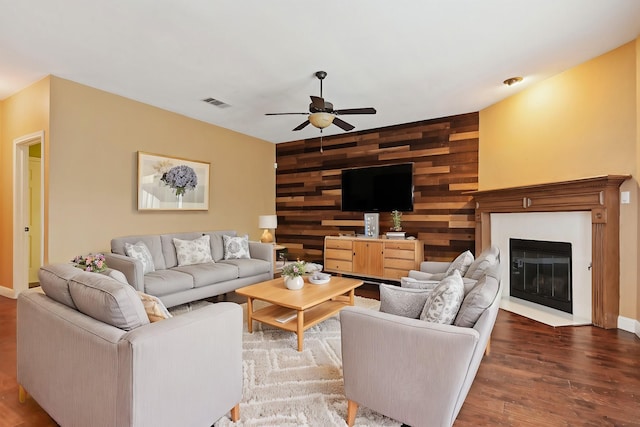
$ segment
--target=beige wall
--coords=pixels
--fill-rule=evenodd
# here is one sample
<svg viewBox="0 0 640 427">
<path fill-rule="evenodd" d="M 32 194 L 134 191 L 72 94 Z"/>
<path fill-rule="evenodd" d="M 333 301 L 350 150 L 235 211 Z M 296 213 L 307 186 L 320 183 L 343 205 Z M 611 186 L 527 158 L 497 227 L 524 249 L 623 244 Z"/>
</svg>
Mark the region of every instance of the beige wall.
<svg viewBox="0 0 640 427">
<path fill-rule="evenodd" d="M 638 68 L 639 39 L 535 85 L 480 112 L 479 185 L 481 190 L 567 180 L 607 174 L 629 174 L 635 177 L 623 184 L 622 191 L 631 191 L 631 204 L 621 206 L 621 277 L 620 316 L 640 320 L 638 286 L 638 182 L 636 178 L 640 164 L 638 126 L 639 121 Z"/>
<path fill-rule="evenodd" d="M 133 234 L 224 229 L 235 229 L 255 240 L 259 239 L 258 214 L 275 213 L 275 148 L 274 144 L 179 115 L 56 77 L 50 77 L 50 149 L 44 153 L 49 165 L 48 179 L 49 262 L 66 262 L 76 255 L 96 251 L 108 251 L 111 237 Z M 138 151 L 179 157 L 211 163 L 210 206 L 209 211 L 157 212 L 137 212 L 136 188 Z M 2 263 L 1 268 L 2 286 L 12 287 L 6 282 L 12 273 L 10 264 Z M 3 170 L 3 187 L 10 184 Z M 2 123 L 8 123 L 17 120 L 14 115 Z M 5 231 L 11 230 L 3 223 L 3 246 Z M 3 166 L 6 145 L 3 140 Z"/>
<path fill-rule="evenodd" d="M 49 133 L 49 100 L 50 78 L 47 77 L 12 96 L 2 101 L 0 111 L 0 233 L 0 255 L 0 286 L 13 288 L 13 175 L 14 168 L 13 161 L 13 153 L 14 139 L 39 131 L 44 131 L 45 139 L 43 150 L 46 155 Z"/>
</svg>

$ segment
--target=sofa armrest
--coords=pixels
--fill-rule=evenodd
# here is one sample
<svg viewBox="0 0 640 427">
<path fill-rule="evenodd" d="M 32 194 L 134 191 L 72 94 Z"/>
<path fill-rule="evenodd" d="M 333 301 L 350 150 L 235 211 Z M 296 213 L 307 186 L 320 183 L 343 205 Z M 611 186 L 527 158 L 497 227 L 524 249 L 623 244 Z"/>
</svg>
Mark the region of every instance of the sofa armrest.
<svg viewBox="0 0 640 427">
<path fill-rule="evenodd" d="M 475 329 L 430 323 L 356 307 L 347 307 L 340 312 L 344 384 L 346 398 L 410 425 L 420 425 L 429 419 L 429 425 L 440 426 L 451 426 L 457 414 L 457 401 L 465 399 L 466 393 L 462 393 L 471 361 L 479 343 L 479 334 Z"/>
<path fill-rule="evenodd" d="M 144 292 L 144 268 L 141 261 L 124 255 L 109 253 L 105 253 L 105 260 L 109 268 L 120 271 L 125 275 L 129 284 L 135 288 L 136 290 Z"/>
<path fill-rule="evenodd" d="M 451 263 L 452 262 L 429 261 L 423 261 L 420 265 L 420 271 L 430 273 L 443 273 L 447 270 Z"/>
<path fill-rule="evenodd" d="M 261 259 L 266 261 L 270 263 L 270 265 L 274 266 L 274 245 L 269 243 L 265 243 L 254 241 L 250 241 L 249 246 L 250 254 L 251 258 Z M 271 275 L 273 275 L 273 271 L 271 271 Z"/>
<path fill-rule="evenodd" d="M 242 309 L 238 304 L 226 302 L 214 304 L 177 316 L 137 328 L 127 333 L 120 344 L 126 348 L 120 354 L 120 365 L 130 367 L 130 376 L 122 375 L 121 387 L 131 386 L 135 393 L 132 415 L 133 425 L 140 426 L 175 425 L 208 425 L 227 413 L 242 400 Z M 123 407 L 127 405 L 127 396 L 122 396 Z"/>
</svg>

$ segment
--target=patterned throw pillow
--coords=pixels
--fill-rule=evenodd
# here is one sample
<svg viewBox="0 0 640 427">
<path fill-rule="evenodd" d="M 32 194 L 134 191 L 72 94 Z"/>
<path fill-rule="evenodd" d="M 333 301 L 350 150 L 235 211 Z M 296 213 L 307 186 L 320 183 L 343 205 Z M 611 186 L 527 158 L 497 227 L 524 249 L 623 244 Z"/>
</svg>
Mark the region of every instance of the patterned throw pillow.
<svg viewBox="0 0 640 427">
<path fill-rule="evenodd" d="M 210 235 L 205 235 L 193 240 L 183 240 L 175 238 L 172 239 L 176 250 L 178 265 L 183 266 L 213 262 L 210 244 Z"/>
<path fill-rule="evenodd" d="M 443 279 L 437 287 L 430 293 L 420 316 L 420 319 L 428 322 L 444 324 L 453 324 L 464 297 L 464 286 L 460 273 L 456 270 L 453 274 Z"/>
<path fill-rule="evenodd" d="M 161 320 L 173 317 L 171 313 L 167 309 L 160 299 L 154 296 L 144 293 L 140 291 L 137 291 L 138 295 L 140 298 L 143 304 L 149 320 L 152 323 Z"/>
<path fill-rule="evenodd" d="M 431 291 L 423 289 L 418 289 L 404 288 L 392 285 L 380 284 L 380 312 L 388 313 L 405 317 L 417 319 L 418 318 Z"/>
<path fill-rule="evenodd" d="M 455 270 L 458 270 L 463 277 L 467 271 L 474 261 L 474 257 L 472 253 L 468 250 L 459 255 L 449 266 L 445 274 L 445 278 L 447 276 Z"/>
<path fill-rule="evenodd" d="M 225 235 L 223 236 L 224 246 L 224 260 L 235 259 L 246 259 L 250 258 L 249 245 L 248 236 L 236 237 Z"/>
<path fill-rule="evenodd" d="M 146 274 L 155 271 L 155 267 L 152 256 L 148 248 L 144 242 L 140 241 L 135 244 L 125 243 L 125 252 L 127 256 L 137 259 L 141 261 L 143 265 L 143 274 Z"/>
</svg>

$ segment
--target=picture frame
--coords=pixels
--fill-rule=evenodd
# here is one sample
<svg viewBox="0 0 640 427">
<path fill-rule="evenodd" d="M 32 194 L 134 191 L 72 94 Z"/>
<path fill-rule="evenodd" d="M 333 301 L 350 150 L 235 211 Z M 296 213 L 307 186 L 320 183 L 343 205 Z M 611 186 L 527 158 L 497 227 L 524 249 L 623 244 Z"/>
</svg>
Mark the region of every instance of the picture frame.
<svg viewBox="0 0 640 427">
<path fill-rule="evenodd" d="M 139 211 L 172 210 L 188 211 L 209 209 L 210 177 L 210 163 L 163 155 L 138 151 L 137 207 Z"/>
</svg>

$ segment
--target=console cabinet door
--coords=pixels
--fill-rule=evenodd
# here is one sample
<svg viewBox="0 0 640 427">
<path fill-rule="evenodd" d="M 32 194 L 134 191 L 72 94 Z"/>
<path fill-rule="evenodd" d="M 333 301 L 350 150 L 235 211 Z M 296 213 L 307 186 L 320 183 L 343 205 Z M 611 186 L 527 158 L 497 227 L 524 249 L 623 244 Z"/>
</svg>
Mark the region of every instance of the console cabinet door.
<svg viewBox="0 0 640 427">
<path fill-rule="evenodd" d="M 382 277 L 384 269 L 383 264 L 383 243 L 363 240 L 358 240 L 353 242 L 353 272 L 359 274 Z"/>
</svg>

